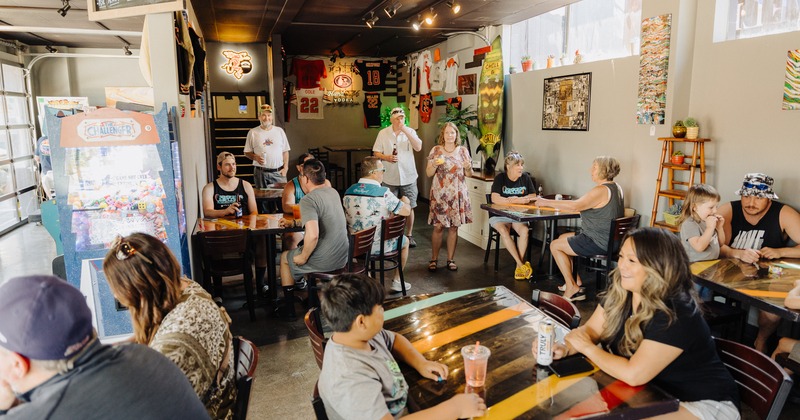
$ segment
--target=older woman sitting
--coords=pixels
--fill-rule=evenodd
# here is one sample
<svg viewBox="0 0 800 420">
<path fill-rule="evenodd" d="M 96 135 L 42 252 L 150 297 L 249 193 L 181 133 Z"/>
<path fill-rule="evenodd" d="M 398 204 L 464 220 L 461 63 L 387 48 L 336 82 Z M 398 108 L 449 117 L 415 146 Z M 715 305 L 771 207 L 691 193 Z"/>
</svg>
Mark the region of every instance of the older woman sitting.
<svg viewBox="0 0 800 420">
<path fill-rule="evenodd" d="M 551 243 L 550 250 L 565 281 L 565 286 L 558 288 L 564 291 L 564 297 L 571 301 L 585 300 L 585 295 L 580 278 L 576 281 L 572 275 L 572 256 L 589 256 L 607 253 L 609 233 L 614 220 L 623 216 L 624 210 L 622 188 L 612 180 L 621 172 L 619 162 L 611 156 L 601 156 L 594 159 L 590 171 L 592 181 L 597 184 L 586 194 L 576 200 L 551 200 L 540 198 L 536 199 L 536 205 L 552 207 L 561 210 L 581 212 L 582 230 L 577 236 L 574 232 L 565 233 Z"/>
</svg>

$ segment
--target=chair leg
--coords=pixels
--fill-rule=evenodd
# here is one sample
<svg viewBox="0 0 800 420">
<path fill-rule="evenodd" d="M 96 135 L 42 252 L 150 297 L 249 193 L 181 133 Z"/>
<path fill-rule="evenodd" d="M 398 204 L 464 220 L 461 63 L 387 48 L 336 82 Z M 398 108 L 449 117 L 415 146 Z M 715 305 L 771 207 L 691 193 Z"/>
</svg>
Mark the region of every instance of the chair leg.
<svg viewBox="0 0 800 420">
<path fill-rule="evenodd" d="M 485 251 L 484 259 L 484 263 L 485 265 L 488 261 L 491 250 L 493 240 L 494 236 L 493 228 L 490 227 L 490 231 L 489 234 Z"/>
<path fill-rule="evenodd" d="M 498 272 L 499 268 L 499 264 L 500 242 L 500 235 L 498 231 L 495 236 L 494 258 L 494 272 Z"/>
<path fill-rule="evenodd" d="M 381 258 L 380 263 L 379 261 L 380 278 L 381 288 L 385 287 L 385 259 Z"/>
<path fill-rule="evenodd" d="M 401 263 L 400 256 L 398 256 L 398 264 L 397 271 L 398 269 L 401 285 L 401 292 L 403 296 L 407 296 L 406 286 L 405 283 L 404 279 L 404 275 Z"/>
<path fill-rule="evenodd" d="M 218 276 L 214 276 L 213 278 L 214 288 L 214 293 L 216 297 L 222 298 L 223 294 L 222 287 L 222 278 Z"/>
<path fill-rule="evenodd" d="M 244 286 L 247 304 L 251 321 L 256 321 L 255 310 L 255 302 L 253 288 L 253 279 L 249 264 L 246 263 L 243 278 L 244 276 Z"/>
</svg>

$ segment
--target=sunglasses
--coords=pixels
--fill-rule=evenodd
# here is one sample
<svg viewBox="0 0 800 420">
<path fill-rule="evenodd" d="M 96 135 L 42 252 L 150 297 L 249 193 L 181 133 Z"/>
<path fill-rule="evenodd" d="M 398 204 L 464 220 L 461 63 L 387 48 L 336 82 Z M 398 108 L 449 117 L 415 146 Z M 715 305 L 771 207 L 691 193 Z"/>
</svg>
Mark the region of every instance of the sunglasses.
<svg viewBox="0 0 800 420">
<path fill-rule="evenodd" d="M 404 115 L 404 111 L 400 110 L 395 110 L 391 112 L 391 115 L 395 115 L 400 114 Z"/>
<path fill-rule="evenodd" d="M 381 168 L 377 169 L 374 169 L 369 171 L 369 175 L 370 174 L 378 172 L 386 172 L 386 168 Z"/>
<path fill-rule="evenodd" d="M 769 190 L 770 186 L 766 184 L 753 184 L 748 182 L 744 182 L 743 185 L 744 188 L 752 189 L 756 189 L 762 191 Z"/>
<path fill-rule="evenodd" d="M 138 251 L 127 241 L 123 237 L 118 235 L 115 239 L 113 243 L 111 248 L 115 253 L 116 258 L 121 261 L 127 260 L 127 259 L 136 254 L 137 254 L 142 258 L 149 264 L 153 264 L 151 260 L 147 257 Z"/>
</svg>

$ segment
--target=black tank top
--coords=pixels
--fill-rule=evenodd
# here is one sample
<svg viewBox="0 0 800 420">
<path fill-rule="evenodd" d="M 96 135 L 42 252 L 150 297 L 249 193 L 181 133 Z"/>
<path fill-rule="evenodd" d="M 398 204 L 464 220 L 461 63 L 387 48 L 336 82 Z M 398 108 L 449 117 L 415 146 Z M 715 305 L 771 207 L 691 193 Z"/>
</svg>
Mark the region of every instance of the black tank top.
<svg viewBox="0 0 800 420">
<path fill-rule="evenodd" d="M 735 201 L 731 203 L 732 210 L 731 231 L 731 238 L 730 247 L 736 249 L 752 249 L 757 250 L 764 247 L 775 248 L 780 248 L 785 247 L 787 242 L 780 224 L 780 214 L 783 204 L 774 200 L 766 213 L 755 225 L 750 224 L 745 218 L 742 208 L 741 201 Z"/>
<path fill-rule="evenodd" d="M 240 178 L 235 191 L 229 191 L 225 190 L 218 184 L 217 180 L 214 180 L 214 194 L 213 201 L 215 210 L 222 210 L 227 208 L 231 204 L 237 201 L 241 203 L 242 214 L 246 215 L 251 213 L 248 206 L 248 196 L 243 187 L 242 181 Z"/>
</svg>

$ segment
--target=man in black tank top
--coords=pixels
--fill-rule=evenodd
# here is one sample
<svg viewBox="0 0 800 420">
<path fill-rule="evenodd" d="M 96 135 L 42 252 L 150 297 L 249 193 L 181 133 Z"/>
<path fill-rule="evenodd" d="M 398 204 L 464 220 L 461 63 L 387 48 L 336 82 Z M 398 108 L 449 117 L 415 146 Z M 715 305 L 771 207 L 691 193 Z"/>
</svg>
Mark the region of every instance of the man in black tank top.
<svg viewBox="0 0 800 420">
<path fill-rule="evenodd" d="M 800 217 L 800 213 L 791 207 L 775 201 L 778 197 L 772 187 L 774 182 L 773 178 L 762 173 L 747 173 L 744 178 L 743 184 L 736 194 L 741 196 L 741 200 L 721 205 L 717 213 L 724 218 L 724 230 L 728 244 L 721 244 L 720 257 L 735 258 L 749 264 L 756 263 L 759 259 L 800 258 Z M 761 311 L 759 315 L 759 331 L 755 343 L 755 348 L 764 352 L 766 340 L 777 328 L 779 316 Z M 790 239 L 794 242 L 795 246 L 788 246 Z"/>
</svg>

